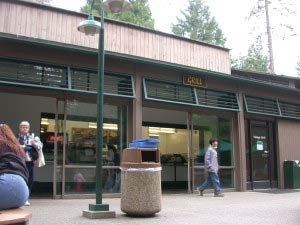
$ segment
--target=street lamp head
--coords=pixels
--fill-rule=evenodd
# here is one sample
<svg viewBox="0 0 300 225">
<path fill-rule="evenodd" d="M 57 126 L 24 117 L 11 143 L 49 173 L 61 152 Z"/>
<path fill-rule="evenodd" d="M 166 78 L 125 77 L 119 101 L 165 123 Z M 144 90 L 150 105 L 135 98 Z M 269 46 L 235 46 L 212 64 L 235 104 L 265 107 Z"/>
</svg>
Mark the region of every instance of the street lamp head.
<svg viewBox="0 0 300 225">
<path fill-rule="evenodd" d="M 123 12 L 130 10 L 130 3 L 126 0 L 107 0 L 102 3 L 102 7 L 104 11 L 109 12 L 115 13 L 115 14 Z"/>
<path fill-rule="evenodd" d="M 99 33 L 101 26 L 101 24 L 97 21 L 94 20 L 94 18 L 93 13 L 90 13 L 88 19 L 83 21 L 79 24 L 77 28 L 78 30 L 79 31 L 86 34 L 87 35 L 93 36 L 98 33 Z"/>
</svg>

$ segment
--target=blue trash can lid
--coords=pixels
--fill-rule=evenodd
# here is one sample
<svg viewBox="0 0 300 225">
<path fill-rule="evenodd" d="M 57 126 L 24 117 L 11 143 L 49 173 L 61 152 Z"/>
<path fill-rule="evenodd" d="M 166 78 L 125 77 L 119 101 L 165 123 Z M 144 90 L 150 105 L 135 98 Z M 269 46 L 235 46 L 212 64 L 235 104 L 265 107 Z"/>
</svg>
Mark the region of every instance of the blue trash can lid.
<svg viewBox="0 0 300 225">
<path fill-rule="evenodd" d="M 141 142 L 156 143 L 160 143 L 160 140 L 158 139 L 147 138 L 143 139 L 139 139 L 132 141 L 133 143 L 137 142 Z"/>
</svg>

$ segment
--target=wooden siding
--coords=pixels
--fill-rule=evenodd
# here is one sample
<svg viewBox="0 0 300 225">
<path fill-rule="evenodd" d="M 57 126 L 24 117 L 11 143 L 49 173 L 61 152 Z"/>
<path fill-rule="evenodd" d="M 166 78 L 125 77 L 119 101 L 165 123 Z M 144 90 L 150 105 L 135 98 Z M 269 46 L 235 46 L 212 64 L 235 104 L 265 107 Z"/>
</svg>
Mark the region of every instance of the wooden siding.
<svg viewBox="0 0 300 225">
<path fill-rule="evenodd" d="M 122 23 L 106 20 L 105 25 L 105 50 L 109 51 L 172 63 L 184 65 L 207 70 L 223 73 L 230 74 L 230 59 L 228 50 L 185 39 L 179 38 L 165 34 Z M 67 44 L 76 45 L 91 48 L 98 48 L 98 35 L 93 37 L 85 35 L 77 31 L 77 26 L 82 20 L 87 19 L 85 15 L 79 14 L 45 6 L 40 6 L 19 2 L 12 0 L 10 1 L 0 0 L 0 32 L 10 34 L 45 40 Z"/>
<path fill-rule="evenodd" d="M 278 140 L 278 145 L 279 167 L 280 165 L 279 171 L 279 175 L 281 187 L 283 188 L 284 184 L 284 175 L 283 166 L 284 160 L 300 160 L 300 122 L 295 121 L 283 120 L 278 120 L 277 134 Z"/>
</svg>

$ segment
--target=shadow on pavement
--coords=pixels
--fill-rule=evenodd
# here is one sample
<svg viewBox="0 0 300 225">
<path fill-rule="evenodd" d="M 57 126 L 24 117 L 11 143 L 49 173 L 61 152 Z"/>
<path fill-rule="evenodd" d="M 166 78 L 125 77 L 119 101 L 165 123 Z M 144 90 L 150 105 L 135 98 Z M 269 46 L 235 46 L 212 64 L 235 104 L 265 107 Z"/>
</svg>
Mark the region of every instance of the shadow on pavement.
<svg viewBox="0 0 300 225">
<path fill-rule="evenodd" d="M 274 194 L 283 194 L 298 193 L 300 192 L 300 189 L 266 189 L 262 190 L 254 190 L 250 192 L 254 192 L 261 193 Z"/>
</svg>

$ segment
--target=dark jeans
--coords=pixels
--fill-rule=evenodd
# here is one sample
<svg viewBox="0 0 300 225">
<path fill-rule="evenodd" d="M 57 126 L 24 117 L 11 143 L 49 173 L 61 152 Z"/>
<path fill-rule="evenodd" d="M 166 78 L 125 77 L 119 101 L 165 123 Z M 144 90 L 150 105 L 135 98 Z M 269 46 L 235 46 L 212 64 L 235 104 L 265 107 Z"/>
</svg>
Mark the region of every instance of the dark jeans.
<svg viewBox="0 0 300 225">
<path fill-rule="evenodd" d="M 214 188 L 214 192 L 217 194 L 221 192 L 219 176 L 218 177 L 218 173 L 214 172 L 208 172 L 208 173 L 207 177 L 204 183 L 200 186 L 199 187 L 199 188 L 202 192 L 204 190 L 212 183 Z"/>
<path fill-rule="evenodd" d="M 28 184 L 29 193 L 31 193 L 31 189 L 33 185 L 34 181 L 34 162 L 30 161 L 31 162 L 26 162 L 26 166 L 29 174 L 28 181 L 27 186 Z"/>
</svg>

